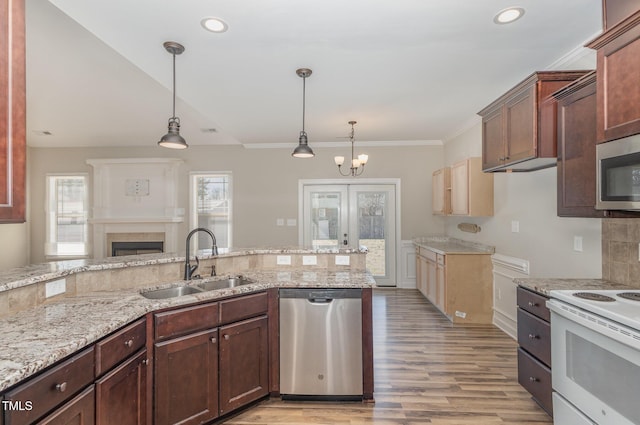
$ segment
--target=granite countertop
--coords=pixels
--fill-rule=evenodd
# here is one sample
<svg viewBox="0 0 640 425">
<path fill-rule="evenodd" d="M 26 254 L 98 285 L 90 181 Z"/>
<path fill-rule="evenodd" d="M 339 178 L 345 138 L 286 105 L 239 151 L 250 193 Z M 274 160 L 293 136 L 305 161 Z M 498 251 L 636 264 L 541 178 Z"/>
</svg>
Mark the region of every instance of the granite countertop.
<svg viewBox="0 0 640 425">
<path fill-rule="evenodd" d="M 444 255 L 451 254 L 473 254 L 490 255 L 495 252 L 495 247 L 445 236 L 429 236 L 412 239 L 414 244 Z"/>
<path fill-rule="evenodd" d="M 43 369 L 89 345 L 112 332 L 152 311 L 259 291 L 275 287 L 281 288 L 290 287 L 303 288 L 307 287 L 366 288 L 373 286 L 375 282 L 371 274 L 367 272 L 337 271 L 314 271 L 292 270 L 288 271 L 257 271 L 244 273 L 243 276 L 253 279 L 257 283 L 160 300 L 151 300 L 140 295 L 141 290 L 135 289 L 97 292 L 66 298 L 38 307 L 24 311 L 0 321 L 0 392 Z M 183 285 L 187 282 L 179 281 L 174 283 L 148 288 L 143 290 Z M 201 282 L 203 280 L 193 280 L 189 284 Z M 225 277 L 208 278 L 216 281 Z"/>
<path fill-rule="evenodd" d="M 582 279 L 578 278 L 574 279 L 568 278 L 517 278 L 513 280 L 517 285 L 549 297 L 551 290 L 598 290 L 617 289 L 626 290 L 639 288 L 600 279 Z"/>
<path fill-rule="evenodd" d="M 110 257 L 96 260 L 88 259 L 60 261 L 36 264 L 0 272 L 0 292 L 50 280 L 58 279 L 72 274 L 90 271 L 108 270 L 139 266 L 173 263 L 181 263 L 185 261 L 185 254 L 167 253 L 150 254 L 116 257 Z M 286 248 L 267 248 L 233 249 L 214 257 L 219 258 L 263 254 L 339 254 L 362 253 L 367 252 L 366 248 L 315 249 L 300 247 L 290 247 Z M 200 259 L 213 258 L 209 250 L 197 254 Z"/>
</svg>

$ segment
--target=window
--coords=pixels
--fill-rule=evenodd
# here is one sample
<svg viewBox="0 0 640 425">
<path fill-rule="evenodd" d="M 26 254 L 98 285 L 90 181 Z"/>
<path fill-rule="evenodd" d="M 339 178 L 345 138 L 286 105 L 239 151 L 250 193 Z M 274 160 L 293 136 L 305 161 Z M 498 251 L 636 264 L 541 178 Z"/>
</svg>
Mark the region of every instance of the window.
<svg viewBox="0 0 640 425">
<path fill-rule="evenodd" d="M 211 230 L 215 235 L 218 248 L 222 253 L 230 247 L 232 242 L 232 206 L 231 173 L 192 173 L 190 182 L 191 186 L 191 228 L 201 227 Z M 211 249 L 211 239 L 204 231 L 197 234 L 196 250 L 203 249 Z"/>
<path fill-rule="evenodd" d="M 77 175 L 48 175 L 46 188 L 47 192 L 46 215 L 46 235 L 45 255 L 58 257 L 79 256 L 88 256 L 88 229 L 87 218 L 88 214 L 87 193 L 87 176 L 82 174 Z"/>
</svg>

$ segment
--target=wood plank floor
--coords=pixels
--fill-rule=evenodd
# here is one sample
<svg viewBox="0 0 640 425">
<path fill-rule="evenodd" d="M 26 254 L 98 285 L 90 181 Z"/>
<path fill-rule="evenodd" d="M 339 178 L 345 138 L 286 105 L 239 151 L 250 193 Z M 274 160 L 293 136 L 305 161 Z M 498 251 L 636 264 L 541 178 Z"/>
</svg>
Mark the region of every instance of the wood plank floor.
<svg viewBox="0 0 640 425">
<path fill-rule="evenodd" d="M 258 424 L 305 424 L 350 425 L 354 424 L 403 425 L 420 424 L 465 425 L 524 424 L 528 425 L 551 424 L 552 420 L 517 382 L 516 342 L 494 326 L 454 326 L 415 290 L 399 289 L 375 289 L 374 294 L 374 325 L 375 403 L 285 402 L 278 399 L 266 400 L 223 423 L 231 425 Z"/>
</svg>

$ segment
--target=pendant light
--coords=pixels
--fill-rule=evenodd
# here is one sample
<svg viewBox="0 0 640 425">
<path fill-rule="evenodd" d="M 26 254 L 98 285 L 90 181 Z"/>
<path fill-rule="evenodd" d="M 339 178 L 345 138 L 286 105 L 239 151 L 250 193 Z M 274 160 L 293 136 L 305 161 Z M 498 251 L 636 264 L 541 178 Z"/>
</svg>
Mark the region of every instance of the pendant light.
<svg viewBox="0 0 640 425">
<path fill-rule="evenodd" d="M 188 148 L 188 145 L 183 137 L 179 135 L 180 125 L 180 119 L 175 116 L 176 91 L 175 88 L 176 83 L 175 62 L 176 56 L 184 52 L 184 46 L 176 42 L 168 41 L 163 44 L 163 46 L 173 57 L 173 114 L 168 123 L 168 133 L 164 135 L 158 143 L 159 146 L 174 149 L 184 149 Z"/>
<path fill-rule="evenodd" d="M 296 74 L 303 79 L 303 98 L 302 121 L 302 130 L 300 133 L 298 146 L 293 150 L 292 156 L 298 158 L 310 158 L 316 156 L 312 150 L 308 145 L 308 140 L 307 135 L 305 131 L 305 105 L 306 87 L 305 82 L 307 77 L 308 77 L 312 74 L 312 70 L 307 68 L 301 68 L 296 70 Z"/>
<path fill-rule="evenodd" d="M 368 160 L 368 155 L 364 154 L 359 154 L 356 159 L 354 152 L 354 125 L 358 122 L 354 121 L 350 121 L 347 123 L 351 125 L 351 130 L 349 138 L 351 143 L 351 165 L 349 169 L 346 173 L 343 173 L 341 167 L 346 159 L 342 156 L 335 156 L 334 161 L 338 168 L 339 173 L 344 176 L 350 176 L 355 177 L 360 175 L 364 172 L 364 168 Z"/>
</svg>

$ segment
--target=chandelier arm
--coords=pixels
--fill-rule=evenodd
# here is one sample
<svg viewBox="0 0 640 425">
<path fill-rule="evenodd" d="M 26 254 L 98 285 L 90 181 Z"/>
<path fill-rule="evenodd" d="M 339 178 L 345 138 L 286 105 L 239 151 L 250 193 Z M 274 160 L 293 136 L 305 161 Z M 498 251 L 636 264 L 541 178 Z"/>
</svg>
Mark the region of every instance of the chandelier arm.
<svg viewBox="0 0 640 425">
<path fill-rule="evenodd" d="M 351 168 L 347 174 L 346 172 L 346 174 L 342 172 L 342 170 L 341 165 L 338 165 L 338 169 L 340 174 L 343 176 L 348 176 L 352 175 L 352 173 Z"/>
</svg>

